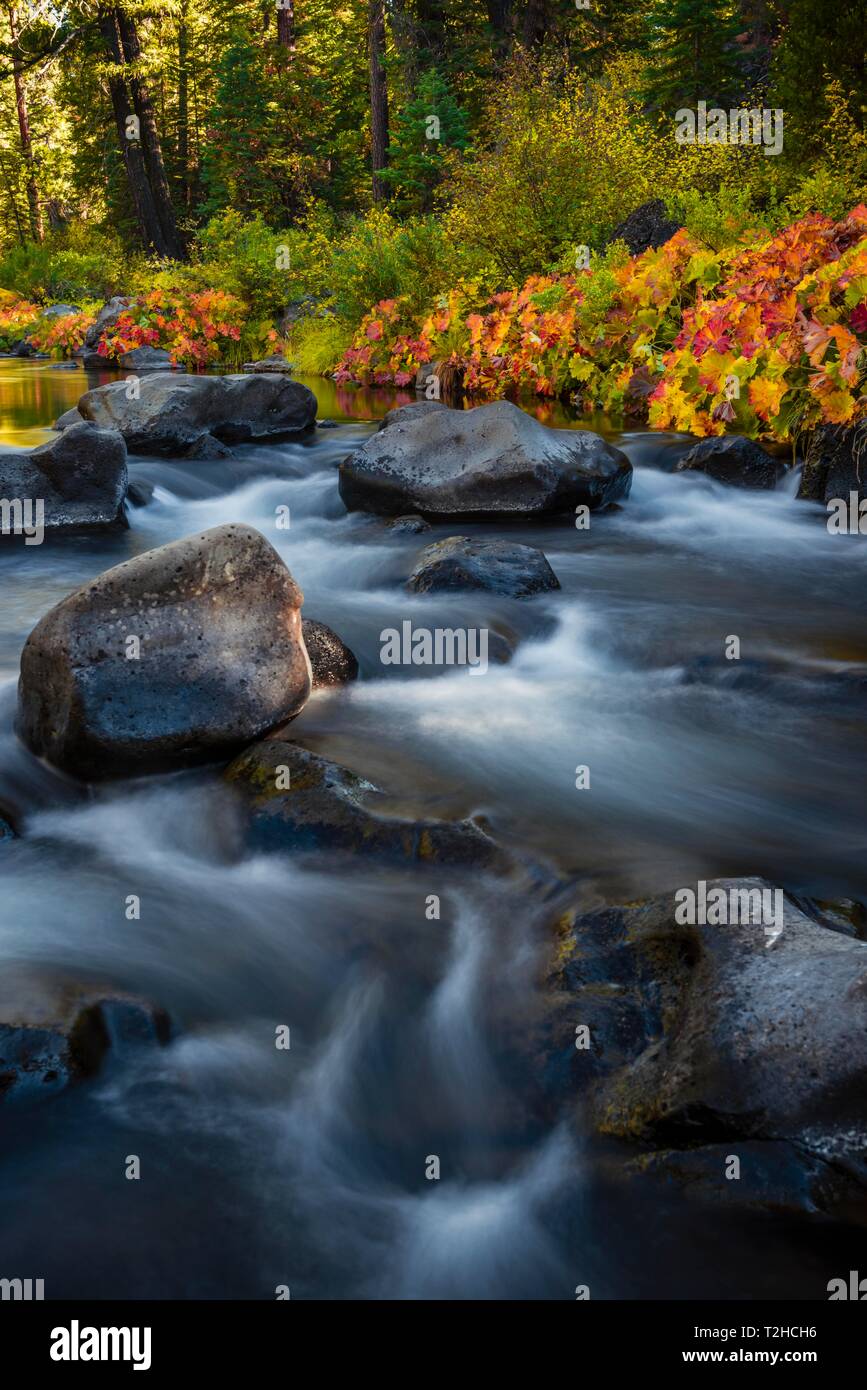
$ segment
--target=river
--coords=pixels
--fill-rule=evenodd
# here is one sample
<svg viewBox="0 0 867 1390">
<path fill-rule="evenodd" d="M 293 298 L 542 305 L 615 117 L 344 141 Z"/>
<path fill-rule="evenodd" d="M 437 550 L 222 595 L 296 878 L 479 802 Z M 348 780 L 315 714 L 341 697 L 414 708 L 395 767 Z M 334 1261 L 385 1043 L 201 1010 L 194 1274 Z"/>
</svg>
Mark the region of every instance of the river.
<svg viewBox="0 0 867 1390">
<path fill-rule="evenodd" d="M 200 463 L 131 458 L 130 477 L 155 485 L 151 504 L 131 511 L 129 532 L 0 548 L 0 802 L 14 807 L 27 829 L 0 866 L 0 962 L 48 965 L 149 995 L 171 1011 L 177 1037 L 165 1050 L 115 1057 L 96 1080 L 34 1110 L 0 1109 L 0 1273 L 45 1278 L 48 1297 L 273 1298 L 281 1285 L 295 1298 L 571 1298 L 582 1283 L 597 1297 L 824 1297 L 831 1250 L 843 1273 L 864 1257 L 862 1235 L 828 1221 L 808 1228 L 765 1217 L 733 1222 L 637 1178 L 626 1191 L 607 1177 L 610 1154 L 540 1099 L 538 1075 L 523 1043 L 541 1015 L 548 900 L 565 881 L 587 906 L 627 901 L 712 876 L 757 874 L 814 897 L 867 899 L 864 810 L 867 745 L 863 712 L 846 678 L 867 660 L 867 547 L 860 538 L 828 535 L 823 508 L 796 501 L 794 477 L 772 493 L 746 493 L 671 470 L 691 441 L 641 430 L 607 431 L 636 469 L 630 500 L 578 531 L 569 517 L 541 523 L 438 525 L 426 536 L 393 533 L 378 519 L 344 512 L 335 467 L 396 400 L 386 392 L 358 392 L 308 380 L 333 427 L 302 441 L 238 448 L 234 459 Z M 277 548 L 305 593 L 304 613 L 332 626 L 360 659 L 356 685 L 314 694 L 290 735 L 385 787 L 394 811 L 431 817 L 478 814 L 530 867 L 513 881 L 251 855 L 240 850 L 235 810 L 214 772 L 155 778 L 84 793 L 28 756 L 12 734 L 18 655 L 30 629 L 54 603 L 101 571 L 141 551 L 230 520 L 257 526 Z M 402 586 L 424 544 L 453 533 L 508 536 L 543 547 L 563 589 L 520 603 L 483 594 L 408 596 Z M 484 675 L 382 666 L 379 633 L 407 619 L 433 627 L 492 627 L 518 646 L 512 659 Z M 79 368 L 0 361 L 0 440 L 6 447 L 38 444 L 89 383 Z M 426 920 L 425 898 L 442 893 L 442 920 Z M 141 896 L 141 921 L 125 920 L 126 895 Z M 273 1048 L 278 1024 L 291 1026 L 291 1049 Z M 576 790 L 575 766 L 590 767 L 591 790 Z M 142 1179 L 126 1181 L 125 1160 L 140 1156 Z M 543 408 L 547 423 L 569 424 L 568 412 Z M 740 661 L 725 659 L 729 637 L 740 638 Z M 430 1156 L 440 1159 L 440 1181 L 426 1179 Z M 290 530 L 274 525 L 288 505 Z"/>
</svg>

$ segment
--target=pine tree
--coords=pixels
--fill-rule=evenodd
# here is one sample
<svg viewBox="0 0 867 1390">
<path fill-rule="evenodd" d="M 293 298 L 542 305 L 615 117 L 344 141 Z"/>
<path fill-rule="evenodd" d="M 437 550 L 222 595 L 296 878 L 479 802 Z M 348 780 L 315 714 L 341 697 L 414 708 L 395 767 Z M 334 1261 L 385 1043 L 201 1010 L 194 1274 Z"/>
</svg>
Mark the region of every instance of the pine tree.
<svg viewBox="0 0 867 1390">
<path fill-rule="evenodd" d="M 650 108 L 667 116 L 684 107 L 695 107 L 700 100 L 711 106 L 726 106 L 737 99 L 740 87 L 740 67 L 734 41 L 742 25 L 735 6 L 727 0 L 665 0 L 650 13 L 647 22 L 647 42 L 650 54 L 643 96 Z"/>
<path fill-rule="evenodd" d="M 420 77 L 417 94 L 402 109 L 394 124 L 388 169 L 380 171 L 380 176 L 395 193 L 395 207 L 402 213 L 427 212 L 431 210 L 434 191 L 442 176 L 447 151 L 455 149 L 464 151 L 468 143 L 468 129 L 466 117 L 452 95 L 448 86 L 436 70 L 430 70 Z"/>
</svg>

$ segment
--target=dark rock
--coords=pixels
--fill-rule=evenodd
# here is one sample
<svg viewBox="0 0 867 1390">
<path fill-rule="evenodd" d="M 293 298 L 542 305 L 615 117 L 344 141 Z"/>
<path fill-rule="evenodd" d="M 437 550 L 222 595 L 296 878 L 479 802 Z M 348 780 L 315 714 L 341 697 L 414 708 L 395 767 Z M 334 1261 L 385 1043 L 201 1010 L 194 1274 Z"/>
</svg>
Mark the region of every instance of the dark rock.
<svg viewBox="0 0 867 1390">
<path fill-rule="evenodd" d="M 254 374 L 250 375 L 200 376 L 156 371 L 141 378 L 138 399 L 129 399 L 127 381 L 111 382 L 88 391 L 81 397 L 78 407 L 85 419 L 120 430 L 132 452 L 180 455 L 206 432 L 229 444 L 301 432 L 315 422 L 317 405 L 315 395 L 304 386 L 282 375 Z"/>
<path fill-rule="evenodd" d="M 58 370 L 67 371 L 71 370 L 76 371 L 80 369 L 78 362 L 70 360 L 51 362 L 51 370 Z"/>
<path fill-rule="evenodd" d="M 170 1036 L 170 1022 L 164 1011 L 147 1002 L 102 986 L 48 979 L 28 971 L 5 969 L 0 983 L 0 1102 L 42 1100 L 97 1072 L 109 1049 L 165 1044 Z"/>
<path fill-rule="evenodd" d="M 785 470 L 785 465 L 773 457 L 754 441 L 743 436 L 731 435 L 705 439 L 691 449 L 677 465 L 675 471 L 702 471 L 723 484 L 751 489 L 774 489 Z"/>
<path fill-rule="evenodd" d="M 0 453 L 0 495 L 8 501 L 43 502 L 45 531 L 100 530 L 126 526 L 123 504 L 128 484 L 125 446 L 122 437 L 115 431 L 82 422 L 72 425 L 46 444 L 29 451 Z"/>
<path fill-rule="evenodd" d="M 430 524 L 422 516 L 410 514 L 405 516 L 401 516 L 387 523 L 389 528 L 393 533 L 403 534 L 421 534 L 432 530 Z"/>
<path fill-rule="evenodd" d="M 314 688 L 345 683 L 356 679 L 358 674 L 358 662 L 353 653 L 327 625 L 310 619 L 303 619 L 302 624 L 303 638 L 310 658 Z"/>
<path fill-rule="evenodd" d="M 74 424 L 78 424 L 83 422 L 83 418 L 76 407 L 72 407 L 57 418 L 53 426 L 55 430 L 62 431 Z"/>
<path fill-rule="evenodd" d="M 427 516 L 550 515 L 572 510 L 580 503 L 594 509 L 628 495 L 633 470 L 626 456 L 590 431 L 549 429 L 511 403 L 502 401 L 464 411 L 430 401 L 389 412 L 378 431 L 340 465 L 340 492 L 346 507 L 393 517 L 412 510 Z"/>
<path fill-rule="evenodd" d="M 122 296 L 114 296 L 105 303 L 99 311 L 94 322 L 85 334 L 84 343 L 85 349 L 95 350 L 104 331 L 115 326 L 121 313 L 128 308 L 132 301 L 130 297 Z"/>
<path fill-rule="evenodd" d="M 137 371 L 144 370 L 155 370 L 164 371 L 172 368 L 172 360 L 168 352 L 164 349 L 147 346 L 139 346 L 121 354 L 119 359 L 121 367 L 127 370 Z"/>
<path fill-rule="evenodd" d="M 826 1157 L 860 1145 L 867 1113 L 867 944 L 821 926 L 783 896 L 780 933 L 758 924 L 684 925 L 677 923 L 673 893 L 641 904 L 563 917 L 556 977 L 560 991 L 562 1048 L 556 1047 L 553 1072 L 583 1091 L 593 1123 L 604 1133 L 664 1148 L 723 1142 L 735 1138 L 786 1139 Z M 759 879 L 713 881 L 707 887 L 742 893 L 771 887 Z M 589 1026 L 591 1049 L 575 1050 L 574 1028 L 579 1022 Z"/>
<path fill-rule="evenodd" d="M 612 233 L 608 244 L 620 240 L 625 242 L 632 256 L 639 255 L 649 249 L 657 249 L 663 245 L 680 229 L 679 224 L 668 216 L 665 205 L 661 199 L 652 199 L 638 207 L 621 222 Z"/>
<path fill-rule="evenodd" d="M 343 767 L 283 739 L 265 739 L 241 755 L 227 770 L 224 776 L 243 798 L 249 815 L 249 843 L 253 849 L 342 852 L 359 855 L 367 863 L 380 859 L 392 862 L 417 861 L 481 868 L 497 866 L 503 856 L 492 840 L 472 821 L 451 822 L 411 821 L 376 813 L 376 799 L 383 794 L 372 784 Z M 290 787 L 281 789 L 287 779 Z"/>
<path fill-rule="evenodd" d="M 338 428 L 338 422 L 328 418 L 316 421 L 317 427 L 321 429 L 333 429 Z"/>
<path fill-rule="evenodd" d="M 29 637 L 22 653 L 17 731 L 33 752 L 85 782 L 184 767 L 228 758 L 257 737 L 292 718 L 304 706 L 311 689 L 310 663 L 301 637 L 301 593 L 279 556 L 257 531 L 242 525 L 224 525 L 146 552 L 98 576 L 47 613 Z"/>
<path fill-rule="evenodd" d="M 521 598 L 561 587 L 543 552 L 538 548 L 502 540 L 485 541 L 456 536 L 435 543 L 426 548 L 407 582 L 412 591 L 427 593 L 460 590 L 483 590 L 506 596 Z"/>
<path fill-rule="evenodd" d="M 184 450 L 182 457 L 203 461 L 234 457 L 234 451 L 227 445 L 210 433 L 204 433 Z"/>
<path fill-rule="evenodd" d="M 127 491 L 127 502 L 136 507 L 142 507 L 146 505 L 152 500 L 155 490 L 154 485 L 143 480 L 130 480 Z"/>
<path fill-rule="evenodd" d="M 274 353 L 266 358 L 242 364 L 242 371 L 246 373 L 291 373 L 294 369 L 294 364 L 290 362 L 280 353 Z"/>
<path fill-rule="evenodd" d="M 840 1206 L 864 1203 L 864 1190 L 856 1178 L 823 1158 L 785 1140 L 742 1140 L 682 1150 L 658 1150 L 629 1161 L 625 1172 L 650 1176 L 691 1200 L 735 1210 L 756 1211 L 793 1217 L 839 1213 Z M 732 1156 L 739 1160 L 740 1169 L 738 1178 L 726 1177 Z"/>
<path fill-rule="evenodd" d="M 82 368 L 87 371 L 99 370 L 100 371 L 118 367 L 116 360 L 103 355 L 96 351 L 85 349 L 80 355 L 80 360 Z"/>
<path fill-rule="evenodd" d="M 855 426 L 823 425 L 812 431 L 808 438 L 802 476 L 798 494 L 798 498 L 823 502 L 838 499 L 848 500 L 851 492 L 857 493 L 859 501 L 867 497 L 867 423 L 862 422 Z"/>
<path fill-rule="evenodd" d="M 0 846 L 16 838 L 16 833 L 11 824 L 1 813 L 0 816 Z"/>
</svg>

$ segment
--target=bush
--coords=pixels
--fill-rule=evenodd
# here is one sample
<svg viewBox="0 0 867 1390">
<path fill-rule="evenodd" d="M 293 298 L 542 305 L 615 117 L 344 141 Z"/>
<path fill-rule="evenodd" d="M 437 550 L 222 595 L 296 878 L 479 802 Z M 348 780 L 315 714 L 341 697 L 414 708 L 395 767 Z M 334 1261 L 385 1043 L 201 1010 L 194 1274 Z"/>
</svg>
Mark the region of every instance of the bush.
<svg viewBox="0 0 867 1390">
<path fill-rule="evenodd" d="M 286 350 L 296 369 L 300 374 L 328 376 L 334 371 L 350 344 L 352 332 L 332 314 L 299 320 L 290 330 Z"/>
<path fill-rule="evenodd" d="M 80 223 L 75 223 L 63 231 L 50 234 L 42 244 L 33 242 L 9 248 L 0 260 L 0 286 L 15 292 L 23 298 L 45 304 L 60 301 L 105 300 L 115 294 L 127 292 L 137 265 L 125 253 L 118 237 Z"/>
</svg>

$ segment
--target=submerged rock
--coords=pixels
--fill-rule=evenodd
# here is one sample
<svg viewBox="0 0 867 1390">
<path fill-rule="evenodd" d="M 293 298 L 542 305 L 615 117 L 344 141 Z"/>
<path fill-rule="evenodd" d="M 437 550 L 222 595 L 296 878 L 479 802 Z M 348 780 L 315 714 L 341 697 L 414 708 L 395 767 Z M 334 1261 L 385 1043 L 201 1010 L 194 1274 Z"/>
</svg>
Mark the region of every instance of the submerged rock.
<svg viewBox="0 0 867 1390">
<path fill-rule="evenodd" d="M 823 425 L 812 431 L 808 439 L 802 476 L 798 494 L 799 498 L 823 502 L 833 499 L 848 500 L 852 492 L 857 493 L 859 501 L 867 497 L 867 426 L 863 422 L 855 426 Z"/>
<path fill-rule="evenodd" d="M 46 532 L 89 531 L 121 528 L 127 525 L 123 503 L 128 484 L 126 450 L 122 436 L 116 431 L 81 422 L 69 426 L 56 438 L 32 450 L 0 453 L 0 496 L 9 503 L 20 502 L 22 509 L 23 524 L 29 528 L 28 516 L 38 520 L 37 504 L 43 504 Z M 10 531 L 20 532 L 20 523 L 13 517 L 9 523 Z"/>
<path fill-rule="evenodd" d="M 483 590 L 506 596 L 525 597 L 561 587 L 542 550 L 535 547 L 499 540 L 486 541 L 457 536 L 434 543 L 426 548 L 408 581 L 410 590 L 424 593 L 461 590 Z"/>
<path fill-rule="evenodd" d="M 387 523 L 389 530 L 397 534 L 421 534 L 431 530 L 430 524 L 418 515 L 408 514 L 397 518 Z"/>
<path fill-rule="evenodd" d="M 612 908 L 562 919 L 558 981 L 572 1026 L 568 1072 L 585 1093 L 596 1126 L 605 1133 L 665 1147 L 714 1142 L 731 1137 L 792 1140 L 820 1153 L 845 1149 L 848 1135 L 863 1144 L 867 1131 L 867 944 L 821 926 L 767 882 L 748 879 L 713 881 L 706 890 L 722 889 L 728 903 L 746 903 L 746 893 L 779 892 L 780 926 L 731 921 L 721 925 L 681 925 L 676 919 L 674 894 L 633 906 Z M 592 1046 L 584 1052 L 574 1048 L 574 1024 L 588 1024 Z"/>
<path fill-rule="evenodd" d="M 473 822 L 411 821 L 376 812 L 376 799 L 383 794 L 376 786 L 343 767 L 282 738 L 263 740 L 234 760 L 224 776 L 243 798 L 249 817 L 248 839 L 252 849 L 341 852 L 360 855 L 366 861 L 446 863 L 457 866 L 493 867 L 504 858 L 495 843 Z"/>
<path fill-rule="evenodd" d="M 16 833 L 12 826 L 11 822 L 0 812 L 0 845 L 4 844 L 16 838 Z"/>
<path fill-rule="evenodd" d="M 509 402 L 500 401 L 464 412 L 436 402 L 421 402 L 388 413 L 378 431 L 340 465 L 340 493 L 347 508 L 391 517 L 414 511 L 427 516 L 552 515 L 586 504 L 591 510 L 628 496 L 633 471 L 627 457 L 591 431 L 549 429 Z"/>
<path fill-rule="evenodd" d="M 177 455 L 185 453 L 203 436 L 212 435 L 225 443 L 244 442 L 300 432 L 315 423 L 317 403 L 312 391 L 283 375 L 254 374 L 250 375 L 200 376 L 171 372 L 154 372 L 142 377 L 137 398 L 129 399 L 127 381 L 106 383 L 83 394 L 78 407 L 84 418 L 121 431 L 131 452 Z"/>
<path fill-rule="evenodd" d="M 773 489 L 785 471 L 785 465 L 770 454 L 754 441 L 742 436 L 732 435 L 704 439 L 692 449 L 677 463 L 675 471 L 702 471 L 723 484 L 751 489 Z"/>
<path fill-rule="evenodd" d="M 17 731 L 32 751 L 73 776 L 88 781 L 184 767 L 228 758 L 247 743 L 298 714 L 311 693 L 311 670 L 301 633 L 302 594 L 285 565 L 263 536 L 245 525 L 224 525 L 152 550 L 103 573 L 50 610 L 32 632 L 22 652 Z"/>
<path fill-rule="evenodd" d="M 242 371 L 246 373 L 279 373 L 290 374 L 294 369 L 294 364 L 286 359 L 284 355 L 276 352 L 266 358 L 242 364 Z"/>
<path fill-rule="evenodd" d="M 97 1072 L 110 1048 L 165 1044 L 171 1035 L 168 1014 L 146 1001 L 102 985 L 52 979 L 24 970 L 5 970 L 0 981 L 0 1102 L 40 1100 L 62 1092 L 70 1085 Z"/>
<path fill-rule="evenodd" d="M 311 619 L 304 619 L 302 623 L 303 636 L 311 664 L 314 688 L 345 683 L 356 679 L 358 674 L 358 662 L 355 656 L 334 631 L 326 625 Z"/>
</svg>

